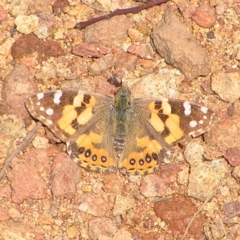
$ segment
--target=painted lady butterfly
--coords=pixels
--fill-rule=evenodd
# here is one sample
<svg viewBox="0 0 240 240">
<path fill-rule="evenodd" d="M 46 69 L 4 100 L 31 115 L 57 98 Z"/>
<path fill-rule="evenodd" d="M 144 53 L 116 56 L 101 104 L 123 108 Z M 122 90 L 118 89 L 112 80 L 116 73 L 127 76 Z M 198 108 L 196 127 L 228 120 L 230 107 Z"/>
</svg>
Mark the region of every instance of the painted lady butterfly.
<svg viewBox="0 0 240 240">
<path fill-rule="evenodd" d="M 213 111 L 201 106 L 184 101 L 171 99 L 145 99 L 143 98 L 133 99 L 129 89 L 125 84 L 117 90 L 114 98 L 95 93 L 91 93 L 80 91 L 57 91 L 44 93 L 40 93 L 30 98 L 26 104 L 27 108 L 32 116 L 39 120 L 49 128 L 54 134 L 58 138 L 67 143 L 67 151 L 72 159 L 80 166 L 90 170 L 105 172 L 114 172 L 117 168 L 124 172 L 138 174 L 146 174 L 154 171 L 158 166 L 161 160 L 169 158 L 173 145 L 187 136 L 198 136 L 209 130 L 212 123 L 214 114 Z"/>
</svg>

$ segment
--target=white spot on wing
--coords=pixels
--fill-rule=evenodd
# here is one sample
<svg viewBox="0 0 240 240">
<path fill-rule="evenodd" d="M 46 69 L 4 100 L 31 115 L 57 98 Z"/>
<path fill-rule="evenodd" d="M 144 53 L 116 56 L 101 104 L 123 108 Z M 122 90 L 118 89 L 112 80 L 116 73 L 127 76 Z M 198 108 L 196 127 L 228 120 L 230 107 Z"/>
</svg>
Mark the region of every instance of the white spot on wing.
<svg viewBox="0 0 240 240">
<path fill-rule="evenodd" d="M 40 102 L 36 102 L 38 103 L 35 105 L 40 106 Z"/>
<path fill-rule="evenodd" d="M 37 96 L 38 100 L 40 100 L 44 97 L 44 93 L 38 93 Z"/>
<path fill-rule="evenodd" d="M 200 119 L 199 124 L 203 124 L 204 123 L 202 119 L 201 121 Z"/>
<path fill-rule="evenodd" d="M 197 121 L 193 120 L 190 122 L 190 127 L 194 128 L 195 127 L 197 126 Z"/>
<path fill-rule="evenodd" d="M 57 93 L 54 94 L 54 99 L 53 100 L 55 104 L 59 104 L 60 103 L 60 99 L 62 95 L 62 91 L 59 90 L 55 92 Z"/>
<path fill-rule="evenodd" d="M 184 112 L 186 116 L 190 115 L 191 113 L 191 104 L 189 102 L 185 101 L 183 104 L 184 108 Z"/>
<path fill-rule="evenodd" d="M 201 107 L 201 111 L 205 114 L 208 112 L 208 108 L 204 107 Z"/>
<path fill-rule="evenodd" d="M 40 111 L 44 111 L 45 110 L 44 107 L 40 107 Z"/>
<path fill-rule="evenodd" d="M 46 114 L 50 116 L 54 113 L 53 109 L 50 108 L 46 110 Z"/>
<path fill-rule="evenodd" d="M 52 125 L 53 123 L 51 120 L 47 119 L 46 120 L 46 124 L 48 125 Z"/>
</svg>

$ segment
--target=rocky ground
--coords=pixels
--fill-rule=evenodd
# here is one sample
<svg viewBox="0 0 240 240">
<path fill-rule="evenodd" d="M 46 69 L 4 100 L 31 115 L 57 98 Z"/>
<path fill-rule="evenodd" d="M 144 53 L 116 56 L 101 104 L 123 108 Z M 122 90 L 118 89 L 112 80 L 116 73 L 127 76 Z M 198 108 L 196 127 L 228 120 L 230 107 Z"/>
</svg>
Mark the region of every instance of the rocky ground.
<svg viewBox="0 0 240 240">
<path fill-rule="evenodd" d="M 161 162 L 159 169 L 153 174 L 143 176 L 135 175 L 123 175 L 118 171 L 113 174 L 90 172 L 76 165 L 67 154 L 65 144 L 60 141 L 45 127 L 41 126 L 32 142 L 13 158 L 8 169 L 1 172 L 0 187 L 0 239 L 55 239 L 146 240 L 181 239 L 240 239 L 240 186 L 240 110 L 239 106 L 240 88 L 240 0 L 183 1 L 172 1 L 143 10 L 138 13 L 129 13 L 104 20 L 82 29 L 74 28 L 76 24 L 114 11 L 140 5 L 145 3 L 129 1 L 91 1 L 81 2 L 74 0 L 48 0 L 44 1 L 20 0 L 7 1 L 0 0 L 0 69 L 1 73 L 0 138 L 0 164 L 2 169 L 7 156 L 15 150 L 34 127 L 36 123 L 30 116 L 24 105 L 25 100 L 37 92 L 60 89 L 80 89 L 112 95 L 119 80 L 127 81 L 134 97 L 147 97 L 152 96 L 176 98 L 193 102 L 211 108 L 215 113 L 214 123 L 209 132 L 203 136 L 192 139 L 185 147 L 178 146 L 175 153 L 169 162 Z M 107 83 L 110 78 L 114 84 Z"/>
</svg>

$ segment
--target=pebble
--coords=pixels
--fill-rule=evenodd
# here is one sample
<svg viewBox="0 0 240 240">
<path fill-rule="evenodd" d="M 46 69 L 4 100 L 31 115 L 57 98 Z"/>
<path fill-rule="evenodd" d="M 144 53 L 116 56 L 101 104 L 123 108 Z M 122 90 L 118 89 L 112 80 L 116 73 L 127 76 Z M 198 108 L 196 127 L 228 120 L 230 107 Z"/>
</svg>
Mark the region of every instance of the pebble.
<svg viewBox="0 0 240 240">
<path fill-rule="evenodd" d="M 200 26 L 202 27 L 209 28 L 213 27 L 216 22 L 216 16 L 213 8 L 211 7 L 207 4 L 204 3 L 199 6 L 194 14 L 193 13 L 192 20 L 195 22 Z"/>
<path fill-rule="evenodd" d="M 134 208 L 135 204 L 134 198 L 129 196 L 125 196 L 117 195 L 115 201 L 113 212 L 114 217 L 115 216 L 119 216 L 118 215 L 124 216 L 128 210 Z"/>
<path fill-rule="evenodd" d="M 0 207 L 0 221 L 6 221 L 10 219 L 10 217 L 8 213 L 8 210 L 2 209 Z"/>
<path fill-rule="evenodd" d="M 133 42 L 141 42 L 143 39 L 143 34 L 138 30 L 130 27 L 128 30 L 128 34 L 130 38 L 132 41 Z"/>
<path fill-rule="evenodd" d="M 2 55 L 6 57 L 11 53 L 12 45 L 14 44 L 15 40 L 15 39 L 10 37 L 6 39 L 0 46 L 0 55 Z"/>
<path fill-rule="evenodd" d="M 13 219 L 16 221 L 17 219 L 21 217 L 21 213 L 15 208 L 10 208 L 8 211 L 8 215 Z"/>
<path fill-rule="evenodd" d="M 49 140 L 47 138 L 43 137 L 37 135 L 33 140 L 32 143 L 33 147 L 39 149 L 46 149 L 50 146 L 49 144 Z"/>
<path fill-rule="evenodd" d="M 141 183 L 140 190 L 141 194 L 145 196 L 146 197 L 151 197 L 162 196 L 166 193 L 167 187 L 164 182 L 159 176 L 155 175 L 148 175 L 144 177 L 143 178 Z"/>
<path fill-rule="evenodd" d="M 222 100 L 232 103 L 236 101 L 236 100 L 240 98 L 240 71 L 232 72 L 225 72 L 219 71 L 221 72 L 216 72 L 212 74 L 211 81 L 212 79 L 211 86 L 212 90 L 219 95 Z"/>
<path fill-rule="evenodd" d="M 96 23 L 95 24 L 90 26 L 85 29 L 84 40 L 85 43 L 97 42 L 105 46 L 111 47 L 115 44 L 120 44 L 124 42 L 128 37 L 128 31 L 130 24 L 130 22 L 126 16 L 122 15 L 120 16 L 116 16 L 113 18 Z"/>
<path fill-rule="evenodd" d="M 109 218 L 104 217 L 102 218 L 98 218 L 90 219 L 89 222 L 89 234 L 90 238 L 94 240 L 98 240 L 100 235 L 101 236 L 104 237 L 108 237 L 112 239 L 114 235 L 117 231 L 118 230 L 116 224 L 113 220 Z"/>
<path fill-rule="evenodd" d="M 79 209 L 80 211 L 85 212 L 94 216 L 104 216 L 108 208 L 109 204 L 105 196 L 98 195 L 94 195 L 88 194 L 89 195 L 85 195 L 85 197 L 81 203 L 80 202 Z"/>
<path fill-rule="evenodd" d="M 239 166 L 240 164 L 240 149 L 237 147 L 232 147 L 234 148 L 230 148 L 226 151 L 226 155 L 225 153 L 224 157 L 228 162 L 231 166 L 236 167 L 234 166 Z"/>
<path fill-rule="evenodd" d="M 112 175 L 105 175 L 103 180 L 104 182 L 104 188 L 105 192 L 111 193 L 115 193 L 119 194 L 123 192 L 124 190 L 124 184 L 123 179 L 118 176 L 114 174 L 110 174 Z"/>
<path fill-rule="evenodd" d="M 1 7 L 0 8 L 0 21 L 3 21 L 7 19 L 7 16 L 8 12 Z"/>
<path fill-rule="evenodd" d="M 127 240 L 134 240 L 135 238 L 134 239 L 130 232 L 123 228 L 122 228 L 118 230 L 112 239 L 115 240 L 124 240 L 122 239 Z"/>
<path fill-rule="evenodd" d="M 18 15 L 15 20 L 14 23 L 16 24 L 17 28 L 18 31 L 24 34 L 28 34 L 33 32 L 38 29 L 39 18 L 35 15 Z"/>
<path fill-rule="evenodd" d="M 155 204 L 154 211 L 157 217 L 164 221 L 170 231 L 174 234 L 176 239 L 180 239 L 180 235 L 184 233 L 191 219 L 197 211 L 197 207 L 193 203 L 190 198 L 188 198 L 182 195 L 173 195 L 172 198 L 159 202 Z M 203 233 L 198 229 L 201 229 L 205 223 L 205 218 L 200 212 L 194 220 L 193 224 L 191 224 L 189 230 L 188 228 L 188 233 L 195 239 L 200 239 L 203 237 Z"/>
<path fill-rule="evenodd" d="M 240 134 L 239 136 L 240 128 L 240 116 L 237 114 L 233 114 L 233 116 L 224 118 L 213 126 L 210 132 L 206 133 L 204 137 L 207 144 L 209 150 L 215 154 L 214 158 L 215 157 L 219 157 L 225 155 L 226 151 L 230 148 L 237 147 L 235 146 L 240 146 Z"/>
<path fill-rule="evenodd" d="M 180 70 L 185 75 L 187 79 L 193 79 L 198 77 L 207 75 L 210 71 L 209 60 L 207 55 L 199 43 L 193 35 L 179 19 L 171 11 L 166 11 L 163 16 L 163 18 L 158 25 L 154 27 L 152 37 L 154 45 L 157 51 L 165 60 L 168 64 L 172 65 Z"/>
<path fill-rule="evenodd" d="M 30 8 L 31 10 L 32 1 L 30 0 L 12 0 L 10 3 L 9 13 L 14 16 L 17 17 L 15 16 L 27 14 L 27 12 L 28 12 Z"/>
<path fill-rule="evenodd" d="M 129 53 L 133 54 L 142 58 L 151 59 L 153 59 L 153 55 L 154 53 L 152 47 L 148 44 L 139 44 L 133 43 L 135 44 L 131 44 L 127 50 Z"/>
<path fill-rule="evenodd" d="M 70 158 L 68 154 L 61 152 L 55 156 L 55 157 L 51 167 L 52 167 L 51 172 L 51 184 L 52 194 L 57 197 L 71 197 L 76 191 L 76 185 L 81 179 L 81 174 L 80 170 L 81 170 Z"/>
<path fill-rule="evenodd" d="M 17 116 L 22 118 L 23 119 L 30 116 L 26 109 L 23 103 L 29 97 L 35 92 L 37 91 L 37 87 L 36 83 L 33 79 L 33 76 L 27 67 L 23 65 L 17 65 L 17 63 L 14 67 L 13 71 L 5 78 L 2 88 L 2 90 L 1 94 L 4 106 L 6 107 L 7 113 L 16 115 Z"/>
<path fill-rule="evenodd" d="M 14 59 L 20 59 L 26 56 L 26 55 L 30 55 L 36 53 L 37 53 L 37 58 L 40 63 L 47 60 L 51 57 L 55 57 L 56 58 L 62 56 L 66 55 L 65 54 L 61 46 L 58 42 L 52 40 L 46 39 L 48 40 L 43 41 L 39 39 L 34 35 L 32 34 L 27 34 L 29 35 L 24 35 L 17 40 L 13 46 L 12 51 L 12 55 Z"/>
<path fill-rule="evenodd" d="M 9 171 L 7 175 L 10 181 L 12 189 L 12 202 L 16 203 L 20 203 L 24 201 L 26 199 L 41 199 L 46 197 L 47 195 L 47 186 L 46 182 L 44 182 L 37 170 L 34 166 L 29 166 L 28 164 L 24 164 L 18 163 L 20 164 L 14 164 L 14 165 L 11 171 Z"/>
<path fill-rule="evenodd" d="M 74 239 L 79 236 L 79 226 L 75 225 L 70 225 L 72 226 L 67 227 L 67 235 L 70 239 Z"/>
<path fill-rule="evenodd" d="M 225 175 L 230 171 L 229 167 L 224 159 L 213 160 L 209 162 L 203 162 L 202 157 L 204 150 L 202 146 L 194 142 L 190 142 L 187 146 L 184 152 L 184 156 L 191 166 L 190 169 L 189 181 L 187 191 L 187 195 L 195 198 L 201 201 L 205 201 L 207 197 L 212 198 L 216 188 L 223 179 Z"/>
<path fill-rule="evenodd" d="M 109 53 L 110 53 L 110 48 L 108 48 L 96 43 L 82 43 L 73 47 L 72 52 L 74 54 L 78 56 L 96 57 L 102 57 L 100 56 L 105 55 Z"/>
</svg>

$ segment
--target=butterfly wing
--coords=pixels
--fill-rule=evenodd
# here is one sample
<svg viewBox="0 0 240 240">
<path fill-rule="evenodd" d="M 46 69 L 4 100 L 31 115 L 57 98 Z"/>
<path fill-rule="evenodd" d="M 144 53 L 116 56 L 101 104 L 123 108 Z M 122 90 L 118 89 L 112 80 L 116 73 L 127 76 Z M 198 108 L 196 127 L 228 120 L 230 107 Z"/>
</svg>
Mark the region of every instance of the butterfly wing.
<svg viewBox="0 0 240 240">
<path fill-rule="evenodd" d="M 79 165 L 87 169 L 91 169 L 97 171 L 114 171 L 116 167 L 116 155 L 113 148 L 112 132 L 113 128 L 113 115 L 112 106 L 113 102 L 112 98 L 95 93 L 91 93 L 72 91 L 59 91 L 44 93 L 40 93 L 32 97 L 26 102 L 26 106 L 32 116 L 39 120 L 51 130 L 56 137 L 67 143 L 67 150 L 71 158 Z"/>
<path fill-rule="evenodd" d="M 202 107 L 198 105 L 190 103 L 186 101 L 165 99 L 135 99 L 133 102 L 132 113 L 127 122 L 127 129 L 125 139 L 125 147 L 118 165 L 119 168 L 126 172 L 141 174 L 152 172 L 156 169 L 160 161 L 169 157 L 172 150 L 172 146 L 177 142 L 183 139 L 187 136 L 197 136 L 209 130 L 213 120 L 214 112 L 205 107 Z M 134 130 L 130 129 L 134 123 Z"/>
</svg>

